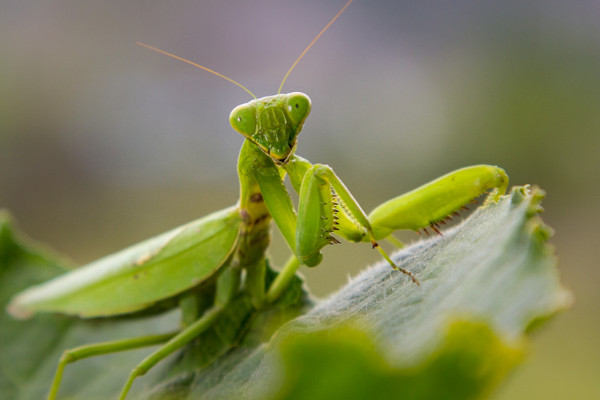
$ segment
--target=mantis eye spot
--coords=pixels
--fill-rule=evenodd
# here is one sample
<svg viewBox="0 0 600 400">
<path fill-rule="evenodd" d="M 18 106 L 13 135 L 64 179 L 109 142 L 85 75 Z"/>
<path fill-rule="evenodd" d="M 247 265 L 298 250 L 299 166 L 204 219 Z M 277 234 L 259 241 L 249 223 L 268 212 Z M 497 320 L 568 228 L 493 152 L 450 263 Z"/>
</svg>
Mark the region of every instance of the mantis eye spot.
<svg viewBox="0 0 600 400">
<path fill-rule="evenodd" d="M 240 133 L 247 137 L 248 137 L 254 134 L 256 129 L 256 113 L 254 107 L 248 104 L 243 104 L 233 109 L 230 115 L 230 122 L 233 128 Z"/>
<path fill-rule="evenodd" d="M 310 99 L 304 93 L 295 92 L 287 95 L 286 104 L 286 110 L 288 115 L 292 121 L 296 124 L 301 124 L 305 120 L 309 113 L 311 108 Z"/>
</svg>

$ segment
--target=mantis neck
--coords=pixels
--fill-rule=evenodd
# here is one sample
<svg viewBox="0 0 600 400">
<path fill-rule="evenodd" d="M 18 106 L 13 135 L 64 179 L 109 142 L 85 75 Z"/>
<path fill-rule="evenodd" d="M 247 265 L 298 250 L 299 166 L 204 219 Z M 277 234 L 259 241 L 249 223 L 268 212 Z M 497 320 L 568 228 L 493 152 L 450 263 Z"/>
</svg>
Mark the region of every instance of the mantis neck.
<svg viewBox="0 0 600 400">
<path fill-rule="evenodd" d="M 240 192 L 239 211 L 242 217 L 241 235 L 238 250 L 238 260 L 242 268 L 249 266 L 264 258 L 265 253 L 270 241 L 270 228 L 271 216 L 266 206 L 259 186 L 252 172 L 258 168 L 265 169 L 273 168 L 276 172 L 278 170 L 270 158 L 246 139 L 241 149 L 238 160 L 238 172 L 240 183 Z"/>
</svg>

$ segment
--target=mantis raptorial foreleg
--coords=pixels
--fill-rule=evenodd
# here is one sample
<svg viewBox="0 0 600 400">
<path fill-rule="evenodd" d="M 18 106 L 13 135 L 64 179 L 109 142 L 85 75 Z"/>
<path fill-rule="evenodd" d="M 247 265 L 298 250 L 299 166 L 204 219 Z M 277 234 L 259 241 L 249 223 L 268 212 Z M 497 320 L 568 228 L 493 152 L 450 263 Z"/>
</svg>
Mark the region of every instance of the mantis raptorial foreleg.
<svg viewBox="0 0 600 400">
<path fill-rule="evenodd" d="M 392 199 L 378 207 L 367 216 L 345 185 L 329 166 L 320 164 L 311 165 L 307 160 L 294 156 L 286 168 L 293 186 L 300 194 L 297 221 L 287 226 L 296 226 L 294 243 L 289 243 L 299 261 L 308 266 L 318 265 L 321 260 L 320 250 L 326 245 L 338 241 L 330 234 L 335 233 L 352 242 L 370 241 L 393 267 L 410 276 L 413 281 L 418 283 L 413 274 L 398 267 L 378 245 L 377 240 L 388 239 L 397 246 L 403 245 L 391 235 L 395 230 L 410 229 L 417 231 L 429 227 L 438 232 L 438 224 L 477 197 L 491 189 L 496 189 L 496 197 L 504 193 L 509 179 L 502 168 L 485 165 L 473 166 L 457 170 L 401 196 Z M 276 210 L 270 210 L 276 222 L 278 218 Z M 282 190 L 276 189 L 266 197 Z M 292 237 L 289 231 L 285 237 Z M 283 198 L 279 192 L 277 199 Z M 283 213 L 289 215 L 294 213 Z"/>
<path fill-rule="evenodd" d="M 485 165 L 476 165 L 456 170 L 411 191 L 388 201 L 375 208 L 369 215 L 376 239 L 388 238 L 394 231 L 405 229 L 417 231 L 428 228 L 439 233 L 439 224 L 443 222 L 473 200 L 489 190 L 494 189 L 496 199 L 506 191 L 508 184 L 508 177 L 503 169 L 495 166 Z"/>
<path fill-rule="evenodd" d="M 265 203 L 288 245 L 301 264 L 309 266 L 318 265 L 322 258 L 320 251 L 326 245 L 338 241 L 331 236 L 331 232 L 339 230 L 341 236 L 355 242 L 369 240 L 392 266 L 410 276 L 414 282 L 418 282 L 410 272 L 397 267 L 385 252 L 377 244 L 368 217 L 346 187 L 329 166 L 318 164 L 312 166 L 307 160 L 294 156 L 285 167 L 294 187 L 300 194 L 298 216 L 294 211 L 290 199 L 273 162 L 266 158 L 260 169 L 253 169 L 252 173 L 260 188 Z M 260 160 L 260 154 L 255 155 Z"/>
<path fill-rule="evenodd" d="M 296 243 L 298 256 L 302 262 L 309 266 L 318 264 L 321 260 L 320 249 L 326 245 L 338 241 L 329 234 L 335 231 L 348 240 L 356 242 L 370 241 L 393 268 L 399 270 L 410 277 L 412 281 L 418 284 L 416 277 L 410 272 L 396 265 L 376 241 L 370 221 L 366 214 L 342 181 L 328 165 L 318 164 L 308 169 L 303 179 L 300 194 Z"/>
</svg>

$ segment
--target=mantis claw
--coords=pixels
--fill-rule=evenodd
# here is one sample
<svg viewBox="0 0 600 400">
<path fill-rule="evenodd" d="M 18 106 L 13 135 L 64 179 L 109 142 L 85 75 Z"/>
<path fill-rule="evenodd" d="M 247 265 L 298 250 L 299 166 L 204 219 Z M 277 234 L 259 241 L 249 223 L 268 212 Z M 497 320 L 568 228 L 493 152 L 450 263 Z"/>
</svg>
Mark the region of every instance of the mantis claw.
<svg viewBox="0 0 600 400">
<path fill-rule="evenodd" d="M 372 247 L 377 249 L 384 258 L 390 265 L 393 269 L 401 272 L 406 275 L 410 277 L 411 280 L 419 286 L 420 286 L 420 283 L 413 273 L 397 265 L 391 259 L 387 254 L 380 246 L 377 242 L 373 240 L 371 243 L 372 243 Z"/>
</svg>

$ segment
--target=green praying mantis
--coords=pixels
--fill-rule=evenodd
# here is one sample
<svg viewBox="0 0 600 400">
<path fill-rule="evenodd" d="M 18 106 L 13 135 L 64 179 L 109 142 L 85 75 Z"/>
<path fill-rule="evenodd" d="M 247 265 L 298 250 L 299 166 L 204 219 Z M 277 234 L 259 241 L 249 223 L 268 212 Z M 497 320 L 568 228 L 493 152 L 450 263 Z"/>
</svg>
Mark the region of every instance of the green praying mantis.
<svg viewBox="0 0 600 400">
<path fill-rule="evenodd" d="M 339 242 L 334 233 L 350 242 L 370 242 L 393 268 L 419 284 L 414 274 L 396 265 L 377 242 L 383 239 L 402 245 L 391 235 L 398 230 L 405 229 L 417 231 L 429 228 L 439 233 L 439 225 L 466 204 L 487 191 L 495 190 L 497 197 L 506 191 L 509 179 L 501 167 L 478 165 L 456 170 L 408 193 L 387 201 L 367 215 L 342 181 L 328 165 L 314 164 L 295 154 L 298 136 L 311 110 L 311 102 L 308 96 L 299 92 L 280 94 L 286 78 L 304 54 L 350 4 L 349 0 L 306 48 L 285 75 L 277 95 L 258 98 L 237 82 L 205 67 L 144 44 L 148 48 L 194 65 L 230 81 L 246 90 L 255 99 L 232 109 L 229 120 L 233 128 L 245 138 L 238 159 L 240 198 L 237 204 L 137 244 L 15 295 L 7 309 L 14 317 L 25 318 L 40 312 L 58 313 L 85 318 L 135 315 L 169 299 L 183 308 L 183 328 L 175 333 L 154 335 L 87 345 L 65 351 L 59 362 L 48 396 L 52 400 L 57 397 L 63 372 L 67 364 L 87 357 L 155 345 L 161 346 L 133 368 L 120 394 L 120 399 L 125 399 L 135 379 L 143 375 L 156 364 L 210 328 L 240 290 L 248 293 L 255 309 L 260 310 L 277 300 L 286 290 L 300 265 L 314 267 L 322 261 L 321 249 L 327 245 Z M 269 287 L 265 283 L 266 253 L 270 240 L 270 226 L 273 219 L 292 254 Z M 196 288 L 213 279 L 217 288 L 211 305 L 200 311 L 182 305 L 199 294 Z M 287 175 L 299 197 L 297 212 L 283 181 Z"/>
</svg>

